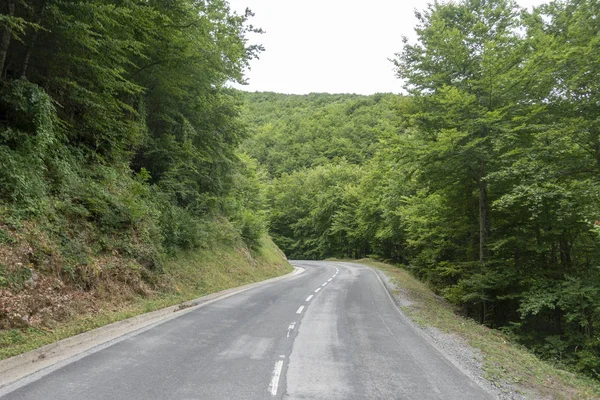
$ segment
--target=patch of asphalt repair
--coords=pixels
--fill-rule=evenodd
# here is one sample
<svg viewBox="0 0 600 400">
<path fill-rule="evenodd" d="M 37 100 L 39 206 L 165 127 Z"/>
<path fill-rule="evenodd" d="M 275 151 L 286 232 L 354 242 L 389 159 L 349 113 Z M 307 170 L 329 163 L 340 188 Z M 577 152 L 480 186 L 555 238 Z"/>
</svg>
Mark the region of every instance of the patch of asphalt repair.
<svg viewBox="0 0 600 400">
<path fill-rule="evenodd" d="M 418 332 L 449 361 L 491 395 L 500 400 L 525 400 L 528 398 L 522 394 L 513 386 L 506 382 L 494 383 L 485 378 L 485 371 L 483 367 L 483 356 L 479 350 L 471 346 L 462 338 L 456 335 L 446 333 L 434 327 L 423 326 L 414 321 L 402 311 L 402 307 L 413 307 L 415 303 L 394 283 L 392 278 L 379 269 L 370 267 L 379 277 L 394 301 L 398 309 L 412 327 Z"/>
</svg>

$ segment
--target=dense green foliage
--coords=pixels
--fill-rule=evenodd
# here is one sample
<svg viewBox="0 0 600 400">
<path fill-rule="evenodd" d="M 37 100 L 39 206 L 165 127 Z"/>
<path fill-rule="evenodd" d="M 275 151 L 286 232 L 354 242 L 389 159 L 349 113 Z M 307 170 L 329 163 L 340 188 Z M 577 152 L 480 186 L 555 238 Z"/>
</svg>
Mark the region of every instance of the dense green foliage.
<svg viewBox="0 0 600 400">
<path fill-rule="evenodd" d="M 223 0 L 200 1 L 184 0 L 163 1 L 105 0 L 78 1 L 36 0 L 7 0 L 0 7 L 0 237 L 12 237 L 11 231 L 34 231 L 50 243 L 59 243 L 60 249 L 33 250 L 32 263 L 24 269 L 44 269 L 45 257 L 59 257 L 59 273 L 85 287 L 90 286 L 87 278 L 94 258 L 119 255 L 150 271 L 161 271 L 165 255 L 201 246 L 211 231 L 211 220 L 226 217 L 232 221 L 248 244 L 254 247 L 265 230 L 262 181 L 252 160 L 238 155 L 238 146 L 247 133 L 240 120 L 240 96 L 226 85 L 229 81 L 243 82 L 243 70 L 262 48 L 247 44 L 246 33 L 257 30 L 246 23 L 251 14 L 236 15 Z M 14 265 L 0 265 L 3 287 L 17 272 Z"/>
<path fill-rule="evenodd" d="M 253 132 L 252 136 L 244 142 L 242 148 L 260 163 L 272 180 L 268 194 L 270 209 L 270 232 L 277 244 L 292 258 L 322 258 L 330 256 L 352 256 L 357 257 L 369 252 L 370 241 L 364 239 L 370 232 L 358 231 L 364 229 L 355 225 L 355 209 L 359 206 L 364 190 L 359 184 L 365 175 L 364 165 L 374 157 L 381 145 L 380 140 L 394 136 L 398 119 L 393 109 L 399 100 L 395 95 L 381 94 L 372 96 L 313 94 L 302 96 L 267 93 L 245 93 L 246 103 L 245 117 Z M 365 213 L 373 211 L 362 208 Z M 393 222 L 386 220 L 383 224 Z"/>
<path fill-rule="evenodd" d="M 374 96 L 315 94 L 304 96 L 288 96 L 272 93 L 246 93 L 247 105 L 246 115 L 248 122 L 256 130 L 244 146 L 249 153 L 275 177 L 304 168 L 346 161 L 351 164 L 360 164 L 373 156 L 378 145 L 377 138 L 392 129 L 394 116 L 388 106 L 389 96 L 381 95 Z"/>
<path fill-rule="evenodd" d="M 242 71 L 261 49 L 246 42 L 249 16 L 233 14 L 225 1 L 7 0 L 0 5 L 0 247 L 21 251 L 26 263 L 0 264 L 0 290 L 17 290 L 33 278 L 33 269 L 58 276 L 88 290 L 119 256 L 127 267 L 152 282 L 152 271 L 161 271 L 166 255 L 202 246 L 214 232 L 210 220 L 228 218 L 247 245 L 257 247 L 267 224 L 276 243 L 292 258 L 359 257 L 370 255 L 403 263 L 478 322 L 507 331 L 544 357 L 599 378 L 600 372 L 600 3 L 596 0 L 559 0 L 527 13 L 509 0 L 470 0 L 433 4 L 418 14 L 417 42 L 406 42 L 394 61 L 398 76 L 404 80 L 407 95 L 283 95 L 271 93 L 240 93 L 226 87 L 227 81 L 243 81 Z M 34 235 L 33 248 L 19 249 L 16 237 Z"/>
<path fill-rule="evenodd" d="M 600 378 L 600 118 L 600 3 L 595 0 L 556 1 L 528 13 L 511 1 L 464 0 L 460 2 L 434 3 L 418 14 L 417 42 L 406 42 L 393 61 L 409 95 L 343 96 L 324 95 L 290 96 L 259 93 L 247 95 L 247 117 L 254 130 L 254 137 L 246 142 L 246 151 L 263 165 L 273 179 L 269 193 L 271 226 L 275 241 L 293 258 L 313 258 L 373 255 L 403 263 L 480 323 L 505 330 L 546 358 Z"/>
</svg>

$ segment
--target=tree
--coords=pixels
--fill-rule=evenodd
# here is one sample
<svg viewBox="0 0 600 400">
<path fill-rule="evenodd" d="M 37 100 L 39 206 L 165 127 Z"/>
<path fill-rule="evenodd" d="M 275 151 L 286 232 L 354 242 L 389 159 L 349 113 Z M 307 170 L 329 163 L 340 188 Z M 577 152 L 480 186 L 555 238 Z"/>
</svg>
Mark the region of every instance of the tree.
<svg viewBox="0 0 600 400">
<path fill-rule="evenodd" d="M 262 47 L 248 43 L 246 33 L 261 31 L 248 24 L 251 11 L 238 15 L 222 0 L 201 1 L 67 0 L 11 0 L 0 5 L 0 153 L 4 167 L 0 172 L 0 200 L 32 217 L 48 214 L 74 213 L 73 221 L 94 223 L 103 229 L 131 237 L 153 224 L 150 248 L 162 251 L 159 238 L 171 250 L 196 247 L 200 241 L 197 228 L 208 215 L 225 213 L 236 184 L 234 175 L 245 168 L 237 156 L 237 148 L 246 133 L 240 118 L 240 101 L 237 92 L 227 87 L 228 80 L 243 82 L 243 73 L 250 59 L 258 55 Z M 257 211 L 257 225 L 263 222 L 261 212 Z"/>
<path fill-rule="evenodd" d="M 458 3 L 434 3 L 424 12 L 416 14 L 420 24 L 416 29 L 418 41 L 415 45 L 405 40 L 404 48 L 394 61 L 399 77 L 405 79 L 405 86 L 414 98 L 413 108 L 404 109 L 410 120 L 415 151 L 408 155 L 416 166 L 415 177 L 421 181 L 425 189 L 420 196 L 441 196 L 442 204 L 449 204 L 450 219 L 456 221 L 476 215 L 477 225 L 466 222 L 463 227 L 477 227 L 477 233 L 465 231 L 463 240 L 471 241 L 477 237 L 477 266 L 473 265 L 463 272 L 463 279 L 491 272 L 485 265 L 490 261 L 490 240 L 493 219 L 490 208 L 495 193 L 490 193 L 490 174 L 500 168 L 499 145 L 509 137 L 512 124 L 511 118 L 519 108 L 520 92 L 517 84 L 527 51 L 521 32 L 523 28 L 520 10 L 513 1 L 466 0 Z M 463 294 L 481 306 L 480 314 L 483 322 L 487 313 L 486 307 L 489 296 L 480 292 Z M 457 262 L 475 261 L 469 246 L 460 246 L 456 248 L 461 254 L 452 256 Z M 476 203 L 470 199 L 473 193 L 477 194 Z"/>
<path fill-rule="evenodd" d="M 420 24 L 417 29 L 418 43 L 412 46 L 405 40 L 404 50 L 394 61 L 400 78 L 406 79 L 406 88 L 415 98 L 417 111 L 413 114 L 414 122 L 424 139 L 436 148 L 428 150 L 423 162 L 440 171 L 447 168 L 460 176 L 452 175 L 451 179 L 466 179 L 476 184 L 478 193 L 479 237 L 479 262 L 485 263 L 488 251 L 487 244 L 490 231 L 489 201 L 487 175 L 494 166 L 490 164 L 494 158 L 494 143 L 506 131 L 505 123 L 513 110 L 519 95 L 512 82 L 524 57 L 524 42 L 518 32 L 522 25 L 516 3 L 509 1 L 468 0 L 455 4 L 433 3 L 425 12 L 416 14 Z M 430 181 L 442 186 L 450 183 L 437 173 Z"/>
</svg>

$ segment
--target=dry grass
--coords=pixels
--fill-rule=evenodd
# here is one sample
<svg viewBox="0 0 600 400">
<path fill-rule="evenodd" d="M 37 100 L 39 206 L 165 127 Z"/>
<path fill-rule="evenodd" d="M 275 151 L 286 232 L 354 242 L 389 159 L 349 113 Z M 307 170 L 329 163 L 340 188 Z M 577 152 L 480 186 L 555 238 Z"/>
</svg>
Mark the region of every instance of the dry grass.
<svg viewBox="0 0 600 400">
<path fill-rule="evenodd" d="M 31 326 L 20 329 L 10 329 L 0 330 L 0 359 L 4 359 L 107 324 L 183 302 L 205 295 L 230 288 L 279 276 L 292 271 L 292 267 L 269 238 L 263 237 L 259 251 L 251 251 L 244 245 L 238 242 L 214 244 L 209 248 L 183 254 L 166 264 L 165 273 L 160 279 L 158 290 L 148 293 L 137 292 L 126 283 L 100 286 L 94 296 L 87 296 L 79 302 L 73 302 L 64 306 L 70 307 L 70 317 L 62 321 L 52 321 L 37 327 Z"/>
<path fill-rule="evenodd" d="M 486 378 L 500 387 L 504 381 L 519 389 L 528 397 L 554 399 L 600 399 L 600 383 L 557 368 L 537 358 L 526 349 L 512 342 L 501 332 L 483 326 L 470 319 L 459 316 L 451 305 L 431 291 L 425 284 L 414 277 L 407 271 L 398 267 L 364 258 L 358 262 L 380 269 L 390 276 L 400 291 L 399 295 L 410 301 L 412 305 L 403 307 L 404 312 L 421 325 L 436 328 L 448 333 L 454 334 L 464 339 L 472 346 L 480 350 L 483 356 Z"/>
</svg>

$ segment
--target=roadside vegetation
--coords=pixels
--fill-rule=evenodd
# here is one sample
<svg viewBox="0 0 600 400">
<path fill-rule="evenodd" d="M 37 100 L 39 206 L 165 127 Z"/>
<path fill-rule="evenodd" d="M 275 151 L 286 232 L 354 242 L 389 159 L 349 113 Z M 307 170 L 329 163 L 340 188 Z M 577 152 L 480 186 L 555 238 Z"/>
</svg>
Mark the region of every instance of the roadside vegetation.
<svg viewBox="0 0 600 400">
<path fill-rule="evenodd" d="M 8 297 L 3 298 L 4 307 L 11 309 L 13 315 L 29 315 L 32 311 L 29 306 L 37 306 L 32 318 L 37 319 L 13 328 L 0 330 L 0 359 L 7 358 L 86 331 L 141 314 L 189 301 L 205 295 L 282 275 L 293 270 L 280 251 L 267 235 L 260 238 L 260 246 L 251 250 L 239 236 L 235 228 L 229 223 L 222 221 L 213 223 L 218 232 L 202 248 L 180 253 L 177 257 L 166 260 L 163 273 L 154 276 L 151 282 L 139 275 L 140 271 L 117 271 L 99 274 L 94 289 L 84 290 L 54 277 L 46 277 L 39 283 Z"/>
<path fill-rule="evenodd" d="M 255 162 L 237 150 L 248 133 L 240 118 L 241 100 L 237 92 L 227 87 L 227 81 L 243 82 L 243 69 L 262 49 L 246 42 L 246 34 L 259 31 L 247 23 L 251 13 L 235 15 L 225 1 L 83 1 L 7 0 L 0 3 L 0 357 L 6 357 L 100 325 L 217 290 L 285 273 L 290 267 L 268 239 L 264 182 Z"/>
<path fill-rule="evenodd" d="M 600 101 L 600 2 L 593 0 L 554 1 L 528 12 L 511 1 L 438 2 L 418 12 L 417 41 L 401 43 L 394 62 L 398 77 L 404 79 L 407 95 L 382 94 L 370 96 L 315 94 L 296 96 L 267 93 L 246 94 L 246 118 L 254 134 L 242 146 L 267 171 L 271 184 L 267 191 L 271 232 L 276 243 L 292 258 L 363 257 L 369 255 L 402 264 L 477 323 L 503 332 L 551 363 L 600 380 L 600 121 L 597 114 Z"/>
<path fill-rule="evenodd" d="M 369 259 L 361 259 L 357 261 L 384 271 L 390 277 L 397 290 L 396 294 L 402 301 L 401 309 L 414 321 L 423 327 L 432 327 L 459 338 L 480 351 L 486 378 L 499 388 L 507 389 L 507 384 L 528 398 L 577 399 L 595 399 L 600 397 L 600 383 L 592 378 L 579 376 L 556 367 L 550 362 L 540 360 L 526 348 L 515 343 L 511 337 L 499 331 L 484 326 L 471 319 L 460 315 L 461 309 L 434 293 L 429 286 L 418 279 L 407 269 Z"/>
</svg>

